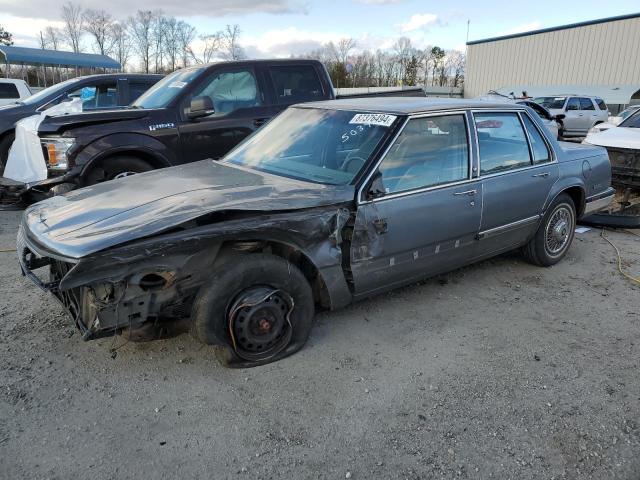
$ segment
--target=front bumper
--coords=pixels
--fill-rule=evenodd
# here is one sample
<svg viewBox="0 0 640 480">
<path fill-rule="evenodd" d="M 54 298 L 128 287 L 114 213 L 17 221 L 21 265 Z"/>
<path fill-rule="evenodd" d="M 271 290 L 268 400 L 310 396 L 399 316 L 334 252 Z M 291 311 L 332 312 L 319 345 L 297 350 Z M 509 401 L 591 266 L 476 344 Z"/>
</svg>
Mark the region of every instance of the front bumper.
<svg viewBox="0 0 640 480">
<path fill-rule="evenodd" d="M 588 215 L 594 213 L 604 210 L 611 204 L 614 198 L 615 194 L 615 189 L 610 186 L 607 190 L 601 193 L 587 198 L 585 205 L 584 215 Z"/>
<path fill-rule="evenodd" d="M 21 182 L 2 177 L 0 177 L 0 203 L 13 203 L 25 200 L 39 201 L 54 195 L 64 193 L 78 187 L 78 173 L 74 171 L 70 171 L 62 175 L 51 177 L 41 181 L 26 183 Z"/>
</svg>

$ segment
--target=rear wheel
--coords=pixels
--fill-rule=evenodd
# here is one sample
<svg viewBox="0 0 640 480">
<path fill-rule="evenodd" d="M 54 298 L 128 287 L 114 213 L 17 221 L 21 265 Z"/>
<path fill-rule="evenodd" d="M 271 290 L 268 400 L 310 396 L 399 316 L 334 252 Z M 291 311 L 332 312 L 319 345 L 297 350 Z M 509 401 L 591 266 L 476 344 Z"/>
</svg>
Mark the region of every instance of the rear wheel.
<svg viewBox="0 0 640 480">
<path fill-rule="evenodd" d="M 540 266 L 550 266 L 559 262 L 566 254 L 572 242 L 574 236 L 576 223 L 576 210 L 573 201 L 569 195 L 563 193 L 556 198 L 547 211 L 535 235 L 524 249 L 525 255 L 530 262 Z"/>
<path fill-rule="evenodd" d="M 8 133 L 0 142 L 0 176 L 2 176 L 7 162 L 8 158 L 9 151 L 13 142 L 15 138 L 15 133 Z"/>
<path fill-rule="evenodd" d="M 143 172 L 153 170 L 153 166 L 140 158 L 128 156 L 121 156 L 119 157 L 113 157 L 102 160 L 99 165 L 93 166 L 85 176 L 85 185 L 91 185 L 110 180 L 117 179 Z"/>
<path fill-rule="evenodd" d="M 192 332 L 201 342 L 217 345 L 216 355 L 223 365 L 229 367 L 250 367 L 269 363 L 290 355 L 301 349 L 310 334 L 314 311 L 314 302 L 310 285 L 297 267 L 284 259 L 273 255 L 260 253 L 244 255 L 232 255 L 216 263 L 215 271 L 208 283 L 202 287 L 194 303 Z"/>
</svg>

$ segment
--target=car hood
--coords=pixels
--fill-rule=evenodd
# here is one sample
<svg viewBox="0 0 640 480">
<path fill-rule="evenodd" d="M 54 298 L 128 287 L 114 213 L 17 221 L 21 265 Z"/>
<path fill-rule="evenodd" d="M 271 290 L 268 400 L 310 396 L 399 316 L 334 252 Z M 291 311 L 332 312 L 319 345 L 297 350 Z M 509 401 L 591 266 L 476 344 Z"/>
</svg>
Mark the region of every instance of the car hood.
<svg viewBox="0 0 640 480">
<path fill-rule="evenodd" d="M 608 147 L 631 149 L 640 149 L 640 128 L 616 127 L 597 133 L 590 133 L 586 138 L 584 142 L 593 145 Z"/>
<path fill-rule="evenodd" d="M 290 179 L 211 160 L 205 160 L 196 163 L 149 172 L 80 189 L 63 196 L 57 196 L 35 204 L 26 210 L 23 221 L 27 236 L 41 246 L 59 256 L 78 258 L 127 242 L 162 232 L 209 213 L 227 211 L 261 212 L 288 211 L 343 203 L 353 201 L 356 188 L 352 186 L 329 186 Z"/>
<path fill-rule="evenodd" d="M 101 110 L 88 111 L 80 113 L 61 115 L 46 117 L 40 125 L 39 129 L 39 133 L 45 135 L 58 133 L 70 127 L 74 128 L 98 123 L 103 124 L 114 122 L 132 120 L 143 118 L 148 115 L 148 111 L 140 109 L 124 108 L 119 109 Z"/>
</svg>

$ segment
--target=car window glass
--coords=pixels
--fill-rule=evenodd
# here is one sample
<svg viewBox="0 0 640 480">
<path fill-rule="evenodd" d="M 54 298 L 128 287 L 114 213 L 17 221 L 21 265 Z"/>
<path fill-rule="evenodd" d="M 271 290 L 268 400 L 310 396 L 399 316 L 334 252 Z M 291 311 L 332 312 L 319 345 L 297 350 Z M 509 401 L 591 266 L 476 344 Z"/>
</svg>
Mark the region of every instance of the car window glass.
<svg viewBox="0 0 640 480">
<path fill-rule="evenodd" d="M 551 160 L 551 156 L 547 146 L 541 134 L 532 121 L 527 115 L 523 115 L 522 117 L 530 139 L 533 155 L 533 163 L 536 164 L 547 162 Z"/>
<path fill-rule="evenodd" d="M 580 101 L 576 98 L 570 98 L 567 104 L 566 110 L 568 111 L 575 110 L 579 110 L 580 108 Z"/>
<path fill-rule="evenodd" d="M 151 87 L 151 84 L 133 83 L 129 83 L 129 102 L 132 102 L 139 98 L 139 97 Z"/>
<path fill-rule="evenodd" d="M 411 119 L 407 124 L 390 149 L 379 167 L 386 193 L 392 193 L 440 185 L 467 179 L 469 174 L 469 159 L 467 133 L 464 115 L 448 115 L 424 118 Z"/>
<path fill-rule="evenodd" d="M 230 72 L 220 72 L 216 73 L 195 90 L 191 97 L 207 96 L 211 98 L 214 108 L 216 114 L 226 114 L 238 109 L 258 106 L 262 103 L 259 97 L 257 82 L 252 72 L 248 70 L 237 70 Z"/>
<path fill-rule="evenodd" d="M 517 113 L 479 113 L 474 115 L 478 139 L 481 171 L 482 174 L 490 174 L 519 168 L 530 165 L 531 161 L 527 140 Z"/>
<path fill-rule="evenodd" d="M 99 108 L 111 108 L 117 106 L 117 96 L 115 83 L 111 84 L 108 84 L 96 86 L 86 86 L 71 91 L 61 98 L 60 101 L 65 101 L 77 98 L 81 99 L 83 110 L 91 110 Z"/>
<path fill-rule="evenodd" d="M 19 93 L 17 88 L 15 84 L 11 83 L 0 83 L 0 99 L 19 99 Z"/>
<path fill-rule="evenodd" d="M 280 104 L 287 103 L 295 103 L 316 100 L 322 98 L 322 87 L 320 83 L 319 78 L 314 67 L 310 65 L 304 65 L 300 66 L 276 66 L 268 68 L 276 91 L 276 103 Z"/>
<path fill-rule="evenodd" d="M 581 108 L 583 110 L 595 110 L 595 108 L 591 99 L 582 97 L 584 98 L 579 98 L 580 102 Z"/>
<path fill-rule="evenodd" d="M 620 123 L 619 127 L 632 128 L 640 128 L 640 110 L 636 110 L 631 116 L 627 117 L 624 121 Z"/>
<path fill-rule="evenodd" d="M 595 100 L 600 110 L 607 110 L 607 108 L 608 108 L 606 104 L 602 99 L 598 98 L 595 99 Z"/>
</svg>

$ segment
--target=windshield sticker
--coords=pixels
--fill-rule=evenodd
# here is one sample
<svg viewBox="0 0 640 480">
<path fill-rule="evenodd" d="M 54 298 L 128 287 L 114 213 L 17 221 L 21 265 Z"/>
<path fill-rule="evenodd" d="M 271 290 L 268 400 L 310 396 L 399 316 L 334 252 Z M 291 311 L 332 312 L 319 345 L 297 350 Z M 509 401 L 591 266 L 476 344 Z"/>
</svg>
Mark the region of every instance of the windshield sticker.
<svg viewBox="0 0 640 480">
<path fill-rule="evenodd" d="M 393 115 L 381 114 L 357 114 L 351 119 L 350 124 L 357 124 L 374 125 L 387 127 L 391 126 L 397 117 Z"/>
<path fill-rule="evenodd" d="M 175 81 L 168 85 L 168 88 L 183 88 L 187 83 L 183 81 Z"/>
</svg>

